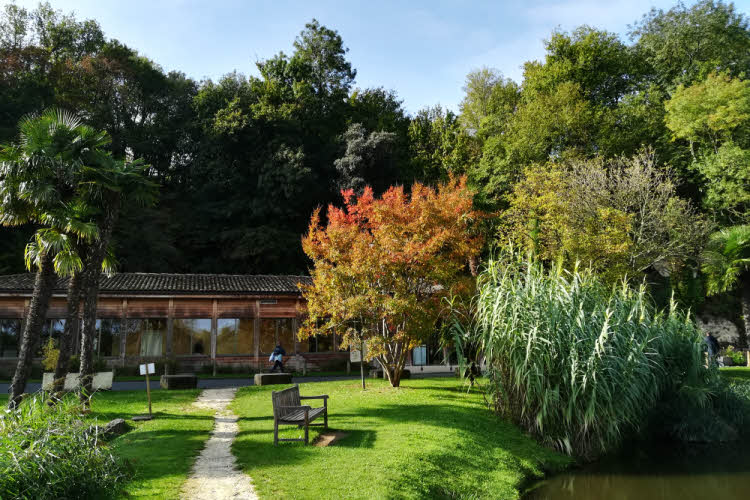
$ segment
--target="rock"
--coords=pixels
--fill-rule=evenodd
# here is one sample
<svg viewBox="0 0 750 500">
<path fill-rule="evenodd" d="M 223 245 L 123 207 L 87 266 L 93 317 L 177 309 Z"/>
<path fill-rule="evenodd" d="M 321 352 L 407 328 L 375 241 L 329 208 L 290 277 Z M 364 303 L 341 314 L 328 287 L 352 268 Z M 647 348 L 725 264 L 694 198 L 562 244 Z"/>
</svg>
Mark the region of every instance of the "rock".
<svg viewBox="0 0 750 500">
<path fill-rule="evenodd" d="M 696 317 L 698 327 L 705 333 L 710 332 L 721 344 L 731 344 L 736 345 L 740 339 L 740 333 L 736 325 L 730 321 L 724 318 L 708 315 Z"/>
<path fill-rule="evenodd" d="M 184 389 L 193 389 L 197 388 L 197 376 L 194 374 L 180 374 L 178 375 L 162 375 L 160 378 L 160 384 L 161 388 L 169 390 Z"/>
<path fill-rule="evenodd" d="M 102 428 L 100 430 L 101 435 L 106 439 L 111 439 L 117 437 L 126 433 L 131 429 L 130 425 L 122 418 L 118 418 L 111 421 Z"/>
<path fill-rule="evenodd" d="M 291 374 L 287 373 L 259 373 L 254 375 L 254 384 L 258 386 L 268 385 L 283 384 L 292 384 L 292 378 Z"/>
</svg>

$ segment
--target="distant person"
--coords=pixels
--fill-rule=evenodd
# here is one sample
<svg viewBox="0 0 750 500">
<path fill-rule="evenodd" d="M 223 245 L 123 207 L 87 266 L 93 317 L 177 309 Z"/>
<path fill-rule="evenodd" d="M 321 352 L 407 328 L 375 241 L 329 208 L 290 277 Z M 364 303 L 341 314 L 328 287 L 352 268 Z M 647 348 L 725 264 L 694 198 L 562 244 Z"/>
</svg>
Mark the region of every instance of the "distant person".
<svg viewBox="0 0 750 500">
<path fill-rule="evenodd" d="M 712 336 L 710 332 L 706 332 L 704 340 L 707 346 L 708 356 L 708 365 L 711 366 L 717 363 L 717 357 L 719 353 L 720 349 L 719 343 L 716 338 Z"/>
<path fill-rule="evenodd" d="M 275 372 L 278 367 L 279 371 L 283 373 L 284 370 L 282 361 L 283 357 L 286 353 L 281 344 L 277 344 L 270 357 L 269 361 L 274 363 L 273 368 L 272 366 L 271 372 Z"/>
</svg>

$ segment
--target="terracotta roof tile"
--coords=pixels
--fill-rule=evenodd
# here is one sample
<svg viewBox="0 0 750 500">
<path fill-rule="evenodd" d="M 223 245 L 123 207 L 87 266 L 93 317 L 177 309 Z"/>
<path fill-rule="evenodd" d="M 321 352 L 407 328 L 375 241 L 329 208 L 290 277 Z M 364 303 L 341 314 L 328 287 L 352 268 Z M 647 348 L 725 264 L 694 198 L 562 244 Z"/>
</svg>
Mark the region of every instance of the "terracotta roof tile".
<svg viewBox="0 0 750 500">
<path fill-rule="evenodd" d="M 102 276 L 100 289 L 101 293 L 125 295 L 132 294 L 145 295 L 178 294 L 299 294 L 298 283 L 307 284 L 311 282 L 309 276 L 271 275 L 240 275 L 194 274 L 136 273 L 119 273 L 110 278 Z M 33 288 L 35 275 L 30 273 L 0 276 L 0 293 L 17 293 L 30 292 Z M 67 286 L 67 278 L 58 278 L 54 292 L 64 293 Z"/>
</svg>

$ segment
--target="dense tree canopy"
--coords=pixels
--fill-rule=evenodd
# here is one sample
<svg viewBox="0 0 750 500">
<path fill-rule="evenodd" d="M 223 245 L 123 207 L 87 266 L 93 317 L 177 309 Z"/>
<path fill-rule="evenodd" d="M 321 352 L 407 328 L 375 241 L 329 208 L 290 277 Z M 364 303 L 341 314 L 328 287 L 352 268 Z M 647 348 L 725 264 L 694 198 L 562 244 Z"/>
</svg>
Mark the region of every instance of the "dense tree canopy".
<svg viewBox="0 0 750 500">
<path fill-rule="evenodd" d="M 257 273 L 306 272 L 310 263 L 300 247 L 312 211 L 337 199 L 339 189 L 372 187 L 376 196 L 394 185 L 435 185 L 457 175 L 466 175 L 478 206 L 496 215 L 485 225 L 489 242 L 498 241 L 498 233 L 519 242 L 528 236 L 529 227 L 518 223 L 519 211 L 541 202 L 546 208 L 569 206 L 559 187 L 578 183 L 576 171 L 560 165 L 597 165 L 604 173 L 649 147 L 656 177 L 668 174 L 670 207 L 697 207 L 695 216 L 722 226 L 746 224 L 750 194 L 750 28 L 747 17 L 728 2 L 703 0 L 665 10 L 653 9 L 631 25 L 628 38 L 590 26 L 550 33 L 543 58 L 525 63 L 522 82 L 509 80 L 489 61 L 466 76 L 463 101 L 455 112 L 436 105 L 408 115 L 394 89 L 356 87 L 357 73 L 340 33 L 313 20 L 304 26 L 288 54 L 281 52 L 257 63 L 257 77 L 231 71 L 217 80 L 195 81 L 178 72 L 168 72 L 119 41 L 107 37 L 97 22 L 56 11 L 46 3 L 31 11 L 8 4 L 0 17 L 0 142 L 13 142 L 19 118 L 54 105 L 76 111 L 91 127 L 108 132 L 114 158 L 143 158 L 150 178 L 160 186 L 157 207 L 124 207 L 113 237 L 122 270 L 145 271 Z M 577 256 L 592 260 L 603 251 L 617 251 L 634 222 L 615 202 L 606 202 L 568 236 Z M 22 252 L 32 233 L 28 227 L 0 229 L 0 273 L 23 270 Z M 658 269 L 632 264 L 616 269 L 651 273 Z M 696 273 L 700 264 L 681 257 Z M 567 242 L 554 247 L 570 255 Z M 598 247 L 598 235 L 610 243 Z"/>
</svg>

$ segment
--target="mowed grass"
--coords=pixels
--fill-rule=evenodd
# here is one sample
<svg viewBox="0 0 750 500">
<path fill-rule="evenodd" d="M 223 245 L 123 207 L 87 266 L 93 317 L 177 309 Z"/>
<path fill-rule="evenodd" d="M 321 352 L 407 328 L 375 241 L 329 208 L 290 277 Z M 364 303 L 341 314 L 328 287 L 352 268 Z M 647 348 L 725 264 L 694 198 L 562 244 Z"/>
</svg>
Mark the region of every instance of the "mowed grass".
<svg viewBox="0 0 750 500">
<path fill-rule="evenodd" d="M 337 444 L 325 448 L 285 442 L 274 448 L 271 392 L 281 386 L 242 388 L 233 403 L 233 409 L 239 417 L 240 433 L 232 448 L 244 471 L 250 475 L 261 498 L 356 498 L 367 499 L 390 498 L 519 498 L 519 489 L 527 479 L 539 477 L 546 471 L 560 470 L 571 462 L 568 458 L 542 447 L 511 424 L 500 420 L 485 407 L 481 393 L 475 390 L 468 394 L 461 382 L 452 378 L 403 380 L 401 388 L 390 388 L 383 380 L 368 380 L 368 388 L 364 393 L 356 380 L 300 384 L 301 395 L 329 394 L 330 429 L 350 434 Z M 291 426 L 284 426 L 280 437 L 302 437 L 303 431 Z M 321 400 L 306 400 L 306 404 L 321 406 Z M 321 431 L 320 427 L 310 433 L 313 440 Z"/>
<path fill-rule="evenodd" d="M 200 391 L 196 390 L 172 391 L 152 391 L 152 407 L 154 420 L 134 423 L 132 417 L 147 413 L 147 400 L 145 391 L 98 392 L 93 398 L 89 418 L 97 420 L 100 426 L 116 418 L 124 418 L 135 429 L 111 442 L 112 452 L 130 462 L 133 468 L 134 476 L 126 486 L 122 496 L 128 498 L 178 499 L 180 487 L 187 477 L 194 462 L 213 428 L 213 411 L 195 409 L 192 405 Z"/>
<path fill-rule="evenodd" d="M 722 376 L 730 380 L 741 381 L 750 381 L 750 367 L 735 366 L 733 367 L 726 367 L 720 368 L 720 372 Z"/>
</svg>

